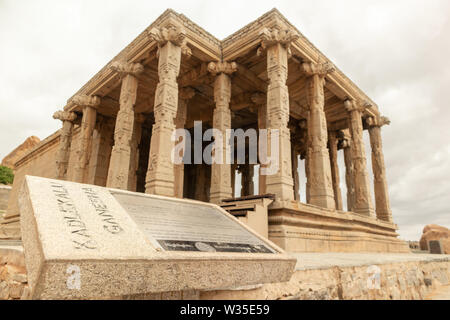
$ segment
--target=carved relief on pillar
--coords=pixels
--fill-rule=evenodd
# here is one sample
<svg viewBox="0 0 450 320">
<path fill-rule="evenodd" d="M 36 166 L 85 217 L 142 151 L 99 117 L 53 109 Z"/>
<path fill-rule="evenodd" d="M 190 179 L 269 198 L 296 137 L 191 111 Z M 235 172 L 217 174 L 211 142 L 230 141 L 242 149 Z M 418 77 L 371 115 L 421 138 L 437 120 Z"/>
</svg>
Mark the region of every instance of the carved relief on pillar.
<svg viewBox="0 0 450 320">
<path fill-rule="evenodd" d="M 135 142 L 133 137 L 135 129 L 135 114 L 134 109 L 137 97 L 138 81 L 137 76 L 144 71 L 144 67 L 138 63 L 116 62 L 111 65 L 111 69 L 119 74 L 122 80 L 120 98 L 120 108 L 116 120 L 116 124 L 114 134 L 114 145 L 112 150 L 107 182 L 107 187 L 133 191 L 136 188 L 135 183 L 135 168 L 134 163 L 137 159 L 133 158 L 135 154 L 133 147 Z"/>
<path fill-rule="evenodd" d="M 149 37 L 153 40 L 158 42 L 158 54 L 159 58 L 158 65 L 158 70 L 159 80 L 155 94 L 154 110 L 155 124 L 153 125 L 148 170 L 146 180 L 146 193 L 168 196 L 175 196 L 174 181 L 174 164 L 172 160 L 172 152 L 175 145 L 172 139 L 172 134 L 175 128 L 175 119 L 177 115 L 178 105 L 178 87 L 177 78 L 180 71 L 182 48 L 185 44 L 185 39 L 186 35 L 184 29 L 175 25 L 169 25 L 158 29 L 152 29 L 149 33 Z"/>
<path fill-rule="evenodd" d="M 86 171 L 89 160 L 91 147 L 92 137 L 96 122 L 97 111 L 96 110 L 101 101 L 99 97 L 95 96 L 78 95 L 73 98 L 71 102 L 83 110 L 83 116 L 81 122 L 81 129 L 79 137 L 79 142 L 76 153 L 77 154 L 77 158 L 74 170 L 74 174 L 73 181 L 83 183 L 85 180 Z"/>
<path fill-rule="evenodd" d="M 211 62 L 208 66 L 208 71 L 216 76 L 214 87 L 214 94 L 215 106 L 213 116 L 213 128 L 218 130 L 223 134 L 222 149 L 222 164 L 213 163 L 211 167 L 211 178 L 210 201 L 214 203 L 219 203 L 224 199 L 232 197 L 231 172 L 231 165 L 226 162 L 227 143 L 226 138 L 226 134 L 227 130 L 231 129 L 231 112 L 230 108 L 231 92 L 231 82 L 230 75 L 237 70 L 237 65 L 233 62 Z"/>
<path fill-rule="evenodd" d="M 279 157 L 278 161 L 279 167 L 278 171 L 274 174 L 266 177 L 266 192 L 275 194 L 278 201 L 285 202 L 294 200 L 291 154 L 291 149 L 290 134 L 288 126 L 289 116 L 289 95 L 288 88 L 286 84 L 288 72 L 288 63 L 289 49 L 292 42 L 298 39 L 299 35 L 278 26 L 271 29 L 265 28 L 260 32 L 261 46 L 258 51 L 260 55 L 264 49 L 267 53 L 267 70 L 269 82 L 267 92 L 267 128 L 269 132 L 268 136 L 271 137 L 271 130 L 279 130 Z M 268 142 L 268 155 L 271 155 L 270 144 Z"/>
<path fill-rule="evenodd" d="M 344 104 L 347 111 L 349 112 L 350 116 L 349 126 L 352 139 L 351 147 L 352 161 L 354 168 L 354 180 L 355 194 L 353 211 L 359 213 L 374 217 L 375 213 L 373 209 L 373 204 L 370 192 L 370 187 L 365 152 L 363 137 L 363 132 L 362 115 L 365 109 L 369 108 L 371 106 L 366 102 L 362 101 L 346 100 Z"/>
<path fill-rule="evenodd" d="M 366 121 L 369 127 L 369 131 L 372 154 L 372 166 L 374 178 L 374 187 L 376 211 L 377 218 L 385 221 L 392 222 L 392 213 L 390 207 L 388 188 L 387 184 L 385 163 L 384 159 L 381 132 L 381 126 L 390 125 L 390 120 L 385 117 L 377 116 L 367 118 Z"/>
<path fill-rule="evenodd" d="M 186 36 L 186 32 L 184 28 L 179 25 L 175 24 L 171 24 L 158 28 L 151 29 L 148 33 L 149 38 L 157 42 L 158 44 L 158 56 L 161 48 L 165 46 L 169 42 L 176 46 L 181 48 L 181 52 L 184 56 L 191 57 L 192 53 L 191 49 L 187 45 Z"/>
<path fill-rule="evenodd" d="M 325 76 L 335 71 L 334 67 L 328 63 L 322 63 L 302 63 L 302 69 L 307 78 L 307 99 L 309 108 L 308 119 L 308 152 L 307 150 L 308 164 L 308 185 L 309 203 L 324 208 L 335 209 L 336 205 L 332 183 L 332 175 L 328 147 L 327 149 L 328 137 L 327 122 L 324 110 L 325 101 L 324 94 Z"/>
<path fill-rule="evenodd" d="M 70 150 L 72 141 L 73 127 L 73 123 L 78 116 L 73 112 L 61 111 L 56 111 L 53 116 L 54 119 L 62 121 L 62 128 L 60 131 L 60 139 L 58 152 L 56 158 L 56 178 L 63 180 L 67 179 L 67 172 L 70 154 Z"/>
</svg>

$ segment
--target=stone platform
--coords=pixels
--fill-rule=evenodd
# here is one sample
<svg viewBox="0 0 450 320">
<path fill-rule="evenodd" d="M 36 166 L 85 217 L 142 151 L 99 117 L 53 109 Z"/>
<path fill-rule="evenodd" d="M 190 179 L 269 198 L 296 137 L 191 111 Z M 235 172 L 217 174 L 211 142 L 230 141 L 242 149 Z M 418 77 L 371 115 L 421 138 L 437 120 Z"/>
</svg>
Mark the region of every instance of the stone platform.
<svg viewBox="0 0 450 320">
<path fill-rule="evenodd" d="M 332 210 L 298 202 L 289 202 L 281 204 L 272 205 L 269 209 L 269 239 L 288 252 L 336 252 L 351 253 L 362 252 L 385 253 L 411 253 L 408 244 L 398 238 L 398 226 L 393 223 L 357 213 Z"/>
<path fill-rule="evenodd" d="M 298 253 L 293 254 L 298 260 L 295 273 L 289 282 L 257 286 L 250 288 L 235 290 L 200 292 L 199 299 L 229 299 L 244 300 L 248 299 L 275 300 L 414 300 L 427 299 L 430 294 L 450 284 L 450 255 L 408 254 L 332 253 Z M 374 269 L 380 271 L 379 275 L 380 283 L 379 289 L 368 289 L 368 281 L 370 274 Z"/>
<path fill-rule="evenodd" d="M 202 300 L 225 299 L 245 300 L 249 299 L 276 300 L 319 300 L 323 299 L 338 300 L 380 299 L 399 300 L 446 299 L 450 282 L 450 255 L 406 254 L 337 253 L 296 253 L 291 255 L 295 256 L 298 260 L 294 274 L 289 282 L 253 286 L 231 290 L 192 292 L 169 292 L 158 294 L 122 297 L 121 299 L 198 299 Z M 12 299 L 25 298 L 28 290 L 24 270 L 22 248 L 15 243 L 2 242 L 0 246 L 0 266 L 4 270 L 0 278 L 0 288 L 3 288 L 3 299 L 7 298 Z M 367 289 L 368 270 L 373 269 L 373 265 L 380 268 L 380 289 Z"/>
</svg>

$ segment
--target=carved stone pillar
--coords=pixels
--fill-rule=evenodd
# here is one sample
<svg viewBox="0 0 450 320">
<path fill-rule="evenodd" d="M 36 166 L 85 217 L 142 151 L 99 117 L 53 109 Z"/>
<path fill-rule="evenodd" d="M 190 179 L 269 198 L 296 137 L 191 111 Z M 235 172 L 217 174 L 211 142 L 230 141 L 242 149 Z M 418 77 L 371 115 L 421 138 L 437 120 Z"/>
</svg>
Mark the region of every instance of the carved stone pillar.
<svg viewBox="0 0 450 320">
<path fill-rule="evenodd" d="M 60 140 L 58 152 L 56 158 L 56 179 L 67 180 L 67 172 L 70 154 L 70 150 L 71 146 L 73 130 L 73 123 L 77 117 L 75 113 L 71 112 L 62 111 L 58 111 L 54 113 L 53 118 L 62 121 L 63 124 L 60 133 Z"/>
<path fill-rule="evenodd" d="M 172 136 L 175 126 L 174 120 L 177 114 L 178 106 L 178 87 L 177 78 L 180 71 L 182 47 L 185 41 L 185 32 L 182 28 L 172 25 L 158 29 L 152 29 L 149 34 L 150 38 L 158 42 L 158 47 L 159 59 L 158 66 L 159 82 L 156 89 L 154 109 L 155 123 L 153 126 L 148 169 L 146 180 L 146 193 L 172 197 L 175 195 L 175 190 L 174 163 L 172 160 L 172 154 L 175 145 Z"/>
<path fill-rule="evenodd" d="M 304 72 L 307 76 L 308 85 L 308 91 L 307 95 L 309 107 L 308 132 L 308 179 L 310 204 L 325 208 L 332 209 L 336 208 L 332 183 L 332 179 L 329 153 L 327 146 L 328 135 L 326 117 L 324 110 L 324 92 L 325 76 L 335 70 L 331 65 L 327 64 L 304 63 L 302 66 Z"/>
<path fill-rule="evenodd" d="M 120 74 L 122 82 L 120 97 L 120 108 L 117 115 L 114 136 L 114 145 L 112 150 L 107 182 L 107 187 L 128 190 L 134 190 L 130 184 L 133 179 L 129 177 L 132 175 L 132 163 L 135 159 L 132 159 L 132 144 L 135 121 L 134 107 L 136 102 L 138 83 L 137 75 L 141 73 L 144 69 L 142 65 L 129 63 L 120 63 L 116 62 L 110 68 Z"/>
<path fill-rule="evenodd" d="M 374 178 L 374 187 L 376 211 L 376 215 L 378 219 L 390 222 L 393 222 L 390 205 L 386 174 L 381 134 L 381 127 L 390 124 L 390 120 L 385 117 L 378 117 L 376 118 L 373 117 L 366 119 L 369 126 L 369 131 L 372 154 L 372 163 Z"/>
<path fill-rule="evenodd" d="M 298 171 L 298 153 L 294 150 L 292 153 L 292 171 L 294 182 L 294 198 L 296 201 L 300 201 L 300 188 L 299 183 L 300 185 L 300 179 Z"/>
<path fill-rule="evenodd" d="M 279 152 L 277 161 L 278 163 L 278 170 L 272 175 L 266 175 L 266 192 L 276 195 L 277 201 L 282 202 L 294 201 L 291 155 L 291 149 L 290 134 L 288 126 L 289 116 L 289 95 L 288 88 L 286 84 L 288 72 L 288 61 L 289 49 L 291 42 L 297 39 L 298 35 L 294 34 L 289 31 L 284 31 L 277 28 L 269 29 L 265 28 L 260 35 L 262 41 L 261 48 L 267 50 L 267 70 L 269 82 L 267 92 L 267 125 L 269 140 L 267 150 L 269 155 L 273 157 L 271 147 L 270 140 L 273 134 L 272 130 L 278 130 L 279 134 Z"/>
<path fill-rule="evenodd" d="M 373 217 L 375 216 L 370 190 L 369 178 L 368 176 L 363 135 L 362 112 L 369 106 L 365 103 L 357 102 L 353 100 L 345 100 L 345 106 L 350 115 L 350 133 L 352 137 L 351 149 L 352 157 L 352 162 L 354 166 L 354 179 L 355 195 L 353 211 L 362 214 Z"/>
<path fill-rule="evenodd" d="M 300 144 L 298 132 L 299 128 L 297 128 L 297 124 L 291 123 L 290 122 L 289 127 L 291 134 L 291 152 L 292 174 L 294 186 L 293 189 L 294 194 L 294 198 L 296 201 L 300 201 L 299 188 L 299 183 L 300 181 L 298 171 L 298 158 L 300 146 L 298 145 Z"/>
<path fill-rule="evenodd" d="M 343 209 L 342 195 L 340 187 L 340 179 L 338 163 L 338 146 L 337 133 L 334 131 L 329 132 L 329 147 L 330 159 L 332 179 L 333 187 L 336 209 L 342 211 Z"/>
<path fill-rule="evenodd" d="M 249 196 L 253 196 L 255 191 L 254 184 L 254 165 L 252 164 L 248 164 L 248 194 Z"/>
<path fill-rule="evenodd" d="M 235 198 L 236 196 L 235 186 L 236 182 L 236 176 L 237 164 L 233 163 L 231 166 L 231 176 L 232 194 L 232 198 Z"/>
<path fill-rule="evenodd" d="M 208 66 L 209 72 L 217 76 L 214 85 L 214 91 L 215 107 L 213 115 L 213 128 L 218 130 L 223 134 L 222 151 L 222 164 L 212 163 L 211 168 L 211 178 L 210 201 L 213 203 L 219 204 L 223 199 L 232 198 L 231 173 L 231 165 L 226 163 L 226 155 L 228 150 L 227 145 L 230 142 L 226 140 L 226 131 L 231 129 L 231 112 L 230 108 L 231 90 L 231 82 L 230 75 L 236 71 L 237 67 L 236 63 L 220 62 L 215 63 L 211 62 Z"/>
<path fill-rule="evenodd" d="M 254 185 L 253 180 L 254 172 L 254 168 L 252 164 L 242 164 L 244 165 L 239 165 L 239 171 L 241 174 L 241 196 L 249 196 L 254 195 Z"/>
<path fill-rule="evenodd" d="M 131 141 L 130 164 L 128 190 L 133 191 L 137 190 L 138 173 L 139 165 L 140 153 L 139 146 L 141 142 L 142 136 L 142 128 L 144 121 L 145 123 L 146 117 L 142 114 L 135 114 L 134 128 Z"/>
<path fill-rule="evenodd" d="M 115 119 L 107 117 L 101 115 L 97 115 L 96 127 L 93 133 L 92 144 L 90 159 L 88 168 L 89 168 L 87 176 L 86 183 L 101 186 L 106 186 L 111 153 L 114 142 L 114 133 Z"/>
<path fill-rule="evenodd" d="M 84 183 L 90 156 L 92 137 L 96 122 L 97 113 L 96 109 L 100 104 L 100 98 L 96 96 L 81 96 L 81 95 L 73 98 L 72 102 L 83 109 L 83 116 L 81 122 L 81 127 L 78 146 L 76 154 L 77 154 L 77 160 L 75 164 L 73 181 L 81 183 Z"/>
<path fill-rule="evenodd" d="M 187 109 L 188 101 L 194 97 L 195 91 L 191 88 L 182 88 L 179 92 L 178 108 L 176 117 L 175 122 L 176 129 L 184 129 L 187 117 Z M 184 163 L 174 165 L 175 196 L 175 197 L 179 198 L 183 198 L 184 176 Z M 185 145 L 186 141 L 184 140 L 179 143 L 183 143 Z M 185 148 L 182 149 L 185 150 Z"/>
<path fill-rule="evenodd" d="M 258 129 L 260 130 L 267 129 L 267 99 L 265 95 L 261 94 L 255 94 L 251 97 L 253 102 L 258 105 Z M 260 160 L 259 165 L 260 165 L 258 182 L 259 186 L 259 195 L 263 195 L 266 194 L 266 176 L 262 174 L 264 166 Z M 258 140 L 258 151 L 260 147 Z"/>
<path fill-rule="evenodd" d="M 344 160 L 346 169 L 346 173 L 345 177 L 347 190 L 347 211 L 352 212 L 354 207 L 355 192 L 354 181 L 354 166 L 352 161 L 351 142 L 351 138 L 350 134 L 348 130 L 342 130 L 342 147 L 344 151 Z"/>
</svg>

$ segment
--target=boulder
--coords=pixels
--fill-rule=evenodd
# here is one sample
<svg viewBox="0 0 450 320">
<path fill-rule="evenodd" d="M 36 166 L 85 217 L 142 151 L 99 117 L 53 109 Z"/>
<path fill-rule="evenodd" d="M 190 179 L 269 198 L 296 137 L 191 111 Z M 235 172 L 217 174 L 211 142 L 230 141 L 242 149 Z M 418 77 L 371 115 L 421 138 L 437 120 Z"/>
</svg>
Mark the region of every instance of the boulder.
<svg viewBox="0 0 450 320">
<path fill-rule="evenodd" d="M 4 166 L 8 167 L 14 170 L 15 168 L 15 162 L 17 161 L 38 144 L 40 143 L 40 139 L 39 138 L 35 136 L 30 136 L 32 137 L 27 138 L 23 143 L 16 148 L 3 159 L 1 165 Z"/>
<path fill-rule="evenodd" d="M 445 254 L 450 254 L 450 230 L 446 227 L 435 225 L 428 225 L 424 228 L 422 237 L 420 241 L 420 246 L 421 250 L 429 250 L 428 245 L 428 241 L 441 241 L 443 249 Z"/>
</svg>

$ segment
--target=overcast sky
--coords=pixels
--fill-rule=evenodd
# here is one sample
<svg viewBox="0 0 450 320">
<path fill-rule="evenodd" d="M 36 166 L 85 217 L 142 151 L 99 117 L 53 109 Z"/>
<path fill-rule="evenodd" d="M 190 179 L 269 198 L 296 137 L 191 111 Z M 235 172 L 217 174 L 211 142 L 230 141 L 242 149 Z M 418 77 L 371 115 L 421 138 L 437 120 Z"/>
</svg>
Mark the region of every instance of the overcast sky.
<svg viewBox="0 0 450 320">
<path fill-rule="evenodd" d="M 0 160 L 31 134 L 43 139 L 60 128 L 60 123 L 52 118 L 53 112 L 62 107 L 71 96 L 112 58 L 169 7 L 187 16 L 221 40 L 275 6 L 310 40 L 379 105 L 381 112 L 392 120 L 392 125 L 383 129 L 384 147 L 394 220 L 399 224 L 401 237 L 405 239 L 419 239 L 424 225 L 433 223 L 450 227 L 450 42 L 450 0 L 373 0 L 233 1 L 196 0 L 182 1 L 117 1 L 50 1 L 0 0 Z"/>
</svg>

